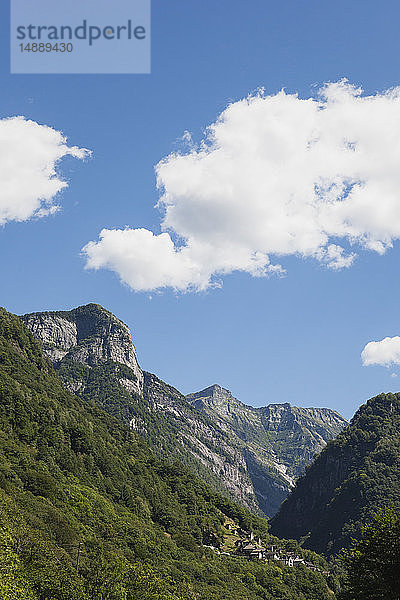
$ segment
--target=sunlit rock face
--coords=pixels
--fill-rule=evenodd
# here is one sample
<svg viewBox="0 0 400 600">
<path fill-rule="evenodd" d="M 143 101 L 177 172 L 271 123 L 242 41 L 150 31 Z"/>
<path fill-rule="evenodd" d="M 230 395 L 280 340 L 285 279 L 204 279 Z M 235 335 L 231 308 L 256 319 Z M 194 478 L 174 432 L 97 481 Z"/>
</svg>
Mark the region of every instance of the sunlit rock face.
<svg viewBox="0 0 400 600">
<path fill-rule="evenodd" d="M 90 367 L 98 366 L 108 361 L 123 364 L 131 369 L 135 377 L 122 382 L 125 387 L 141 395 L 143 391 L 143 374 L 138 363 L 135 350 L 129 329 L 123 322 L 99 305 L 90 304 L 68 311 L 40 312 L 25 315 L 21 318 L 34 336 L 42 342 L 43 349 L 54 365 L 65 359 L 84 364 Z M 71 391 L 77 391 L 77 381 L 74 387 Z"/>
</svg>

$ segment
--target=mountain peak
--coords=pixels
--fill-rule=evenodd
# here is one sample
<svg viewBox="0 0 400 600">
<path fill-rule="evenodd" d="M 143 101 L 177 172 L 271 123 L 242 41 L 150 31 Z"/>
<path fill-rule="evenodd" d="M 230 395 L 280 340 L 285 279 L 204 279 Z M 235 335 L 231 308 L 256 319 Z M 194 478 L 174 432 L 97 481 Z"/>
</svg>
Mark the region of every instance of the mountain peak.
<svg viewBox="0 0 400 600">
<path fill-rule="evenodd" d="M 33 335 L 42 342 L 43 350 L 55 365 L 65 358 L 92 367 L 100 365 L 110 361 L 125 365 L 133 371 L 136 379 L 136 385 L 130 384 L 130 388 L 141 395 L 143 387 L 143 375 L 137 361 L 136 352 L 128 326 L 114 315 L 99 304 L 91 303 L 66 311 L 48 311 L 25 314 L 21 318 Z"/>
<path fill-rule="evenodd" d="M 194 406 L 197 410 L 205 412 L 206 407 L 213 407 L 213 409 L 220 413 L 231 412 L 236 406 L 241 404 L 232 394 L 229 390 L 224 388 L 217 384 L 214 384 L 198 392 L 186 396 L 187 401 Z"/>
<path fill-rule="evenodd" d="M 191 395 L 192 396 L 205 396 L 203 397 L 211 396 L 215 397 L 216 396 L 224 395 L 228 396 L 232 396 L 231 391 L 225 388 L 224 388 L 218 384 L 213 384 L 196 393 Z"/>
</svg>

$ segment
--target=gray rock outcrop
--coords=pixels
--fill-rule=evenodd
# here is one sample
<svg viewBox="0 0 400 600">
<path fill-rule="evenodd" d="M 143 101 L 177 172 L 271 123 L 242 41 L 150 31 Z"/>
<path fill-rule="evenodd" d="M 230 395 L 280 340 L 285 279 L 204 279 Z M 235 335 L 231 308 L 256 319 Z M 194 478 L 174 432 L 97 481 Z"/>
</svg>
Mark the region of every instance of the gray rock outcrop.
<svg viewBox="0 0 400 600">
<path fill-rule="evenodd" d="M 254 486 L 259 505 L 266 514 L 273 515 L 293 487 L 296 480 L 315 456 L 323 449 L 328 441 L 336 437 L 341 430 L 347 425 L 347 421 L 336 412 L 326 408 L 304 408 L 292 406 L 288 403 L 278 404 L 270 404 L 264 407 L 256 408 L 246 405 L 234 398 L 230 391 L 218 385 L 214 385 L 186 397 L 189 403 L 199 411 L 206 415 L 230 437 L 231 443 L 241 450 L 246 462 L 246 467 Z"/>
<path fill-rule="evenodd" d="M 135 378 L 121 381 L 124 386 L 132 392 L 143 394 L 143 374 L 138 363 L 135 348 L 132 341 L 129 328 L 112 314 L 99 305 L 95 304 L 90 304 L 68 311 L 53 311 L 27 314 L 21 317 L 34 336 L 42 342 L 43 350 L 55 365 L 65 358 L 92 367 L 100 365 L 108 361 L 123 364 L 131 369 Z M 77 383 L 72 391 L 76 392 L 79 387 Z"/>
</svg>

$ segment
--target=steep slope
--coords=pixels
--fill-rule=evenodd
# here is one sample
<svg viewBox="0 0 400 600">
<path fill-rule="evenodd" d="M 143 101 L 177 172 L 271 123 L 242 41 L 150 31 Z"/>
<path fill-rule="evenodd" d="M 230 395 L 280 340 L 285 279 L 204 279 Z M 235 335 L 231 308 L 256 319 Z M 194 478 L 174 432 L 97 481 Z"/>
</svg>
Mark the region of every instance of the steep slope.
<svg viewBox="0 0 400 600">
<path fill-rule="evenodd" d="M 257 408 L 245 405 L 232 396 L 231 392 L 216 385 L 187 396 L 187 400 L 199 411 L 205 414 L 234 440 L 235 445 L 241 450 L 261 508 L 268 515 L 274 515 L 289 491 L 316 453 L 320 452 L 327 442 L 338 434 L 347 423 L 337 412 L 324 408 L 300 408 L 286 404 L 271 404 L 265 407 Z"/>
<path fill-rule="evenodd" d="M 383 394 L 371 399 L 358 410 L 348 427 L 334 440 L 330 442 L 297 482 L 293 491 L 283 504 L 279 512 L 272 522 L 272 531 L 278 535 L 289 535 L 299 540 L 305 537 L 304 546 L 328 554 L 337 552 L 341 547 L 349 545 L 351 538 L 358 536 L 361 523 L 367 521 L 374 511 L 392 502 L 400 508 L 400 394 Z"/>
<path fill-rule="evenodd" d="M 130 429 L 109 415 L 74 396 L 64 388 L 38 344 L 18 318 L 0 308 L 0 596 L 12 600 L 130 600 L 209 600 L 271 600 L 276 597 L 292 600 L 327 600 L 332 597 L 322 575 L 305 570 L 278 569 L 274 566 L 256 564 L 239 558 L 219 557 L 204 548 L 203 543 L 221 539 L 223 524 L 227 516 L 266 539 L 266 522 L 215 493 L 185 469 L 157 460 Z"/>
<path fill-rule="evenodd" d="M 157 455 L 172 458 L 188 465 L 192 471 L 221 491 L 227 492 L 230 496 L 255 512 L 259 512 L 259 506 L 256 499 L 253 483 L 247 471 L 245 459 L 233 440 L 206 415 L 203 415 L 190 405 L 179 391 L 165 383 L 152 374 L 144 372 L 144 398 L 153 420 L 153 428 L 149 423 L 149 419 L 134 418 L 136 430 L 142 434 L 146 441 Z"/>
<path fill-rule="evenodd" d="M 143 436 L 146 442 L 158 456 L 180 460 L 203 479 L 254 511 L 260 511 L 269 516 L 274 514 L 292 486 L 293 481 L 328 440 L 336 435 L 346 422 L 339 415 L 326 409 L 298 409 L 285 405 L 272 405 L 263 409 L 252 409 L 235 400 L 228 392 L 217 386 L 186 398 L 178 391 L 151 374 L 140 370 L 128 327 L 99 305 L 91 304 L 69 311 L 34 313 L 22 316 L 23 321 L 41 344 L 68 389 L 128 423 Z M 231 408 L 224 412 L 225 405 Z"/>
</svg>

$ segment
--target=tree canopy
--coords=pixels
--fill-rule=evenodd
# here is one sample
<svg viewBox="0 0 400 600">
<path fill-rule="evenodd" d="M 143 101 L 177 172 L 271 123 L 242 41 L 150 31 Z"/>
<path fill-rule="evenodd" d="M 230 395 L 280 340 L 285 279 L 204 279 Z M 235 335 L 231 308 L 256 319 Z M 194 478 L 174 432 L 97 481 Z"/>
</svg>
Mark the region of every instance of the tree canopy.
<svg viewBox="0 0 400 600">
<path fill-rule="evenodd" d="M 345 587 L 341 595 L 341 600 L 398 600 L 400 596 L 400 518 L 393 506 L 377 512 L 370 523 L 363 526 L 361 539 L 353 545 L 351 549 L 343 553 L 343 558 L 346 569 Z"/>
</svg>

